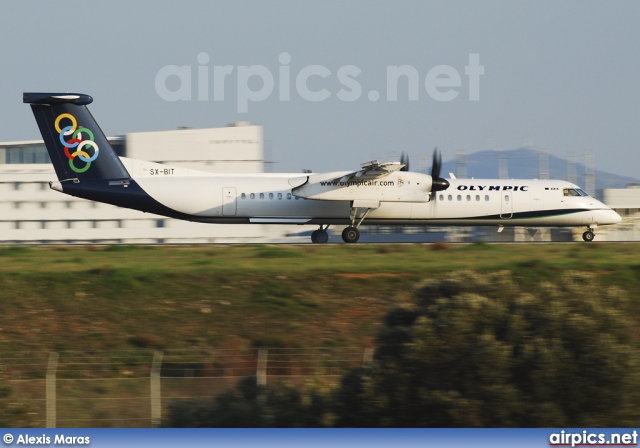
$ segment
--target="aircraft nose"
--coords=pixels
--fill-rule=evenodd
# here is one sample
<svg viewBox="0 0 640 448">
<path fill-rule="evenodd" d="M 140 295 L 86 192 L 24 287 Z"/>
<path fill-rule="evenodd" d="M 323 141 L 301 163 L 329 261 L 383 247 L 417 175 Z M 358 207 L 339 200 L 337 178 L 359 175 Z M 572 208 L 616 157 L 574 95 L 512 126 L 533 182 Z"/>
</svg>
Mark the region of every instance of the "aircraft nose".
<svg viewBox="0 0 640 448">
<path fill-rule="evenodd" d="M 622 217 L 616 212 L 612 210 L 611 209 L 611 213 L 613 216 L 614 224 L 622 221 Z"/>
<path fill-rule="evenodd" d="M 616 212 L 614 210 L 608 209 L 610 210 L 602 211 L 599 217 L 599 224 L 615 224 L 621 222 L 622 220 L 621 216 Z"/>
</svg>

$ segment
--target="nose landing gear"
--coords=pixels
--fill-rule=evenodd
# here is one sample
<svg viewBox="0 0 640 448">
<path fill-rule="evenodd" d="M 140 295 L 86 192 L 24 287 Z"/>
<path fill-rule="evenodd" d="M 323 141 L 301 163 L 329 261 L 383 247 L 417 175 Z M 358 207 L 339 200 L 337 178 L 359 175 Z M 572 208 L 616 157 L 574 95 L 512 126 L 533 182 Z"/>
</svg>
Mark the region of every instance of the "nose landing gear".
<svg viewBox="0 0 640 448">
<path fill-rule="evenodd" d="M 590 227 L 588 227 L 587 231 L 584 232 L 582 236 L 583 240 L 587 242 L 592 242 L 595 237 L 595 235 L 593 229 Z"/>
</svg>

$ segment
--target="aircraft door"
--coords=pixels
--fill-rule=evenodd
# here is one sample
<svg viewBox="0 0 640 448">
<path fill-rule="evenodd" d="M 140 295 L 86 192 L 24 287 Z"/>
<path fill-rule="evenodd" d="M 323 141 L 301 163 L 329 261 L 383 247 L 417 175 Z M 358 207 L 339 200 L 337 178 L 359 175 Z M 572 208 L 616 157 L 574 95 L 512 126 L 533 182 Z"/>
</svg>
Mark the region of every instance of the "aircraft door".
<svg viewBox="0 0 640 448">
<path fill-rule="evenodd" d="M 512 218 L 513 214 L 513 191 L 501 191 L 501 211 L 500 218 L 504 219 L 508 219 Z"/>
<path fill-rule="evenodd" d="M 232 187 L 226 187 L 222 189 L 222 214 L 225 216 L 235 216 L 237 208 L 236 199 L 236 189 Z"/>
</svg>

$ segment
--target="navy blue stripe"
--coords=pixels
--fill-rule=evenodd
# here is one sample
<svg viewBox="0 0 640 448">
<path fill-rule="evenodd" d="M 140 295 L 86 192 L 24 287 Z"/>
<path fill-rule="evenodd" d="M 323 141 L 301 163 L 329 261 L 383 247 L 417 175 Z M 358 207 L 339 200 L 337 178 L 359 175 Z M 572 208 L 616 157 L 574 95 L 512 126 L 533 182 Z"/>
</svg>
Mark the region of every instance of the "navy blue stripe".
<svg viewBox="0 0 640 448">
<path fill-rule="evenodd" d="M 210 223 L 249 223 L 249 218 L 241 217 L 207 217 L 192 215 L 176 211 L 162 204 L 149 195 L 134 179 L 129 180 L 126 187 L 121 183 L 114 185 L 109 185 L 109 180 L 97 179 L 83 179 L 78 182 L 68 181 L 62 182 L 63 192 L 73 196 L 135 210 L 167 217 L 195 222 Z"/>
<path fill-rule="evenodd" d="M 83 179 L 78 182 L 68 181 L 62 182 L 63 191 L 67 194 L 78 197 L 94 201 L 106 203 L 117 206 L 180 219 L 189 219 L 190 215 L 178 212 L 167 207 L 157 201 L 149 195 L 132 179 L 125 184 L 110 185 L 108 180 L 100 179 Z"/>
<path fill-rule="evenodd" d="M 573 214 L 582 212 L 593 211 L 594 209 L 577 208 L 575 209 L 560 209 L 544 210 L 520 212 L 512 214 L 508 213 L 480 216 L 471 217 L 449 218 L 436 218 L 439 219 L 466 220 L 484 220 L 507 219 L 519 219 L 542 218 Z M 511 216 L 507 218 L 510 214 Z"/>
</svg>

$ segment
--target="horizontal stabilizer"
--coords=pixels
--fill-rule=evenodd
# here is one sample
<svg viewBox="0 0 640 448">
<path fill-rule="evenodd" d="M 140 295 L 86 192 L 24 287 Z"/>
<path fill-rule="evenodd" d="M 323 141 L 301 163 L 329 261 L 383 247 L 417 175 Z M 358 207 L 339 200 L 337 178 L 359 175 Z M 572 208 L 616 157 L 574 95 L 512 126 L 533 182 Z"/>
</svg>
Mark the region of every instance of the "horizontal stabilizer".
<svg viewBox="0 0 640 448">
<path fill-rule="evenodd" d="M 93 99 L 90 95 L 74 93 L 49 93 L 27 92 L 23 92 L 23 103 L 32 104 L 45 104 L 49 105 L 54 104 L 63 104 L 68 103 L 76 105 L 87 105 L 92 103 Z"/>
</svg>

